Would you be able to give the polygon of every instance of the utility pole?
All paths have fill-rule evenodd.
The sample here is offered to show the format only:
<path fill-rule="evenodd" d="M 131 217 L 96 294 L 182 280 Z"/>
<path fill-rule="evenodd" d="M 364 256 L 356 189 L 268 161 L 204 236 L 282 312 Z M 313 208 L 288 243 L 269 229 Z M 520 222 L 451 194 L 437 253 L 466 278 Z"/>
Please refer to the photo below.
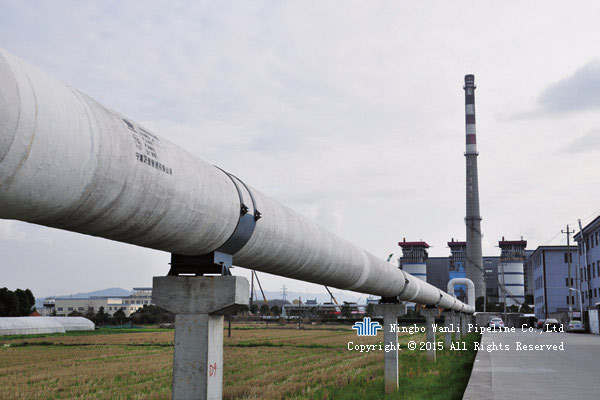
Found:
<path fill-rule="evenodd" d="M 282 288 L 282 299 L 283 303 L 285 303 L 287 294 L 287 289 L 285 285 L 283 285 Z"/>
<path fill-rule="evenodd" d="M 507 323 L 507 314 L 506 295 L 505 277 L 504 270 L 504 263 L 501 259 L 502 278 L 503 306 L 504 318 L 504 322 Z"/>
<path fill-rule="evenodd" d="M 570 250 L 570 235 L 576 231 L 570 230 L 568 223 L 565 230 L 561 230 L 561 233 L 567 234 L 567 252 L 565 257 L 568 263 L 568 282 L 569 293 L 568 297 L 569 303 L 568 301 L 569 307 L 569 321 L 573 320 L 573 301 L 571 301 L 572 295 L 571 296 L 572 287 L 572 283 L 571 266 L 572 258 Z"/>
<path fill-rule="evenodd" d="M 254 270 L 252 270 L 251 275 L 251 286 L 250 293 L 249 308 L 249 312 L 252 313 L 253 300 L 254 294 Z"/>
<path fill-rule="evenodd" d="M 298 329 L 301 329 L 301 322 L 302 318 L 301 313 L 302 315 L 301 306 L 301 297 L 299 297 L 298 302 Z"/>

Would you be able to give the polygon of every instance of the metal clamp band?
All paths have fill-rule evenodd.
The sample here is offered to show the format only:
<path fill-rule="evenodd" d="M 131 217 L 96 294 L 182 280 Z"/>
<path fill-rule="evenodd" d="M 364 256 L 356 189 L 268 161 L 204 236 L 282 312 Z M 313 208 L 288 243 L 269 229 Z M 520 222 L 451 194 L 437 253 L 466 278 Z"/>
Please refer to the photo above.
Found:
<path fill-rule="evenodd" d="M 439 293 L 439 297 L 438 302 L 435 303 L 434 306 L 437 307 L 441 301 L 443 297 L 442 291 L 438 289 Z"/>
<path fill-rule="evenodd" d="M 256 206 L 256 202 L 251 190 L 242 180 L 218 167 L 214 166 L 229 177 L 237 191 L 240 203 L 240 213 L 237 224 L 233 232 L 225 242 L 217 249 L 207 254 L 196 256 L 188 256 L 177 254 L 172 254 L 171 259 L 171 269 L 168 275 L 178 275 L 184 273 L 192 273 L 196 275 L 202 275 L 208 273 L 220 273 L 223 275 L 231 275 L 230 269 L 233 263 L 233 255 L 240 251 L 249 241 L 255 229 L 257 221 L 262 217 Z M 248 213 L 249 209 L 244 203 L 244 198 L 238 182 L 242 184 L 250 196 L 253 208 L 253 214 Z"/>
<path fill-rule="evenodd" d="M 407 279 L 406 274 L 401 268 L 400 270 L 404 276 L 405 281 L 405 285 L 402 289 L 401 292 L 398 293 L 398 297 L 402 295 L 406 289 L 410 281 Z"/>
<path fill-rule="evenodd" d="M 250 189 L 242 180 L 218 167 L 214 166 L 229 176 L 237 191 L 240 203 L 240 215 L 236 227 L 230 237 L 219 248 L 214 251 L 215 255 L 215 263 L 220 263 L 223 267 L 223 275 L 230 275 L 229 269 L 232 265 L 232 256 L 243 248 L 249 241 L 256 227 L 256 223 L 262 216 L 257 208 L 255 199 Z M 253 214 L 248 214 L 248 208 L 244 203 L 242 192 L 236 181 L 240 182 L 244 187 L 250 196 L 253 209 Z"/>
<path fill-rule="evenodd" d="M 254 212 L 254 216 L 255 220 L 260 219 L 262 215 L 257 209 L 255 200 L 251 190 L 249 188 L 243 181 L 236 176 L 227 172 L 216 165 L 215 168 L 219 169 L 229 177 L 233 183 L 235 187 L 239 197 L 241 210 L 241 214 L 244 215 L 248 212 L 248 207 L 244 203 L 243 196 L 239 187 L 235 180 L 240 182 L 244 187 L 250 196 Z"/>

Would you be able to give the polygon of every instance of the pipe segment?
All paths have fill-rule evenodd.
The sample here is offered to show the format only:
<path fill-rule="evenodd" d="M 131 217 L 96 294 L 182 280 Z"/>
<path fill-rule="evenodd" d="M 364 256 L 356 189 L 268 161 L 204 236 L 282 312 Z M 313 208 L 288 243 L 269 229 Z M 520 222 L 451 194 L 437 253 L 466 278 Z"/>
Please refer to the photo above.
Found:
<path fill-rule="evenodd" d="M 0 218 L 18 220 L 169 252 L 191 256 L 211 253 L 225 243 L 236 227 L 240 214 L 240 200 L 235 186 L 227 174 L 127 117 L 104 106 L 22 61 L 4 50 L 0 51 Z M 332 233 L 248 185 L 256 203 L 256 209 L 262 214 L 249 241 L 232 257 L 235 265 L 281 276 L 386 297 L 398 297 L 402 300 L 465 312 L 469 307 L 431 285 L 393 266 Z M 249 194 L 244 193 L 245 203 L 250 205 Z"/>

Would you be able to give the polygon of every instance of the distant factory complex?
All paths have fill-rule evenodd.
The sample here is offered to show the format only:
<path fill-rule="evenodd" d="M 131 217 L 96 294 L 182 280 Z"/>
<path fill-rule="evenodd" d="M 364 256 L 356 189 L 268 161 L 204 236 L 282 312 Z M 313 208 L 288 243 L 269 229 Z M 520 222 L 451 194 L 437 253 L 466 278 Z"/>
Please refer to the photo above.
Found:
<path fill-rule="evenodd" d="M 590 322 L 598 325 L 597 309 L 600 305 L 600 216 L 584 227 L 580 227 L 580 232 L 574 238 L 577 243 L 572 246 L 540 246 L 534 250 L 526 250 L 527 241 L 522 238 L 515 240 L 507 240 L 503 237 L 498 243 L 499 255 L 482 256 L 482 240 L 477 161 L 478 156 L 476 134 L 475 99 L 475 80 L 473 75 L 466 75 L 464 83 L 465 100 L 466 214 L 465 218 L 466 241 L 448 240 L 449 255 L 445 257 L 428 257 L 429 244 L 423 240 L 398 242 L 403 252 L 398 259 L 399 268 L 445 291 L 449 282 L 456 278 L 468 278 L 474 283 L 476 299 L 481 299 L 478 311 L 485 311 L 488 304 L 494 306 L 502 305 L 509 309 L 521 311 L 522 305 L 533 306 L 537 319 L 544 319 L 557 313 L 570 313 L 569 318 L 584 318 L 579 311 L 593 310 L 589 314 Z M 465 286 L 454 286 L 454 295 L 463 302 L 467 302 Z"/>
<path fill-rule="evenodd" d="M 128 296 L 97 296 L 81 298 L 75 297 L 49 297 L 44 300 L 44 307 L 38 311 L 43 315 L 67 316 L 74 312 L 81 314 L 91 313 L 95 314 L 102 308 L 104 312 L 111 316 L 119 310 L 123 311 L 127 318 L 133 313 L 145 305 L 151 305 L 152 288 L 148 287 L 138 287 L 133 289 L 133 293 Z"/>

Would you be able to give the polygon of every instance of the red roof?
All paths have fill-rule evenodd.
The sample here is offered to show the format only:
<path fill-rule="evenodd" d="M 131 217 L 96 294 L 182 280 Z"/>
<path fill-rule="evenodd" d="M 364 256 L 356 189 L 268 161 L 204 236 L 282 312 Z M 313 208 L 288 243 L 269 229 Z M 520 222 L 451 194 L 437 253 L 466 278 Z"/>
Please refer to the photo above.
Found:
<path fill-rule="evenodd" d="M 458 246 L 466 246 L 466 241 L 450 241 L 452 242 L 447 242 L 447 244 L 449 247 Z"/>
<path fill-rule="evenodd" d="M 427 243 L 422 241 L 418 242 L 411 242 L 401 241 L 403 242 L 398 242 L 398 244 L 400 247 L 411 246 L 422 246 L 426 248 L 428 248 L 430 247 Z"/>
<path fill-rule="evenodd" d="M 37 317 L 37 316 L 41 316 L 41 314 L 39 312 L 35 311 L 31 313 L 30 316 Z"/>
<path fill-rule="evenodd" d="M 500 247 L 504 246 L 517 245 L 521 245 L 525 247 L 527 245 L 527 241 L 523 240 L 517 240 L 509 241 L 503 240 L 498 242 Z"/>

